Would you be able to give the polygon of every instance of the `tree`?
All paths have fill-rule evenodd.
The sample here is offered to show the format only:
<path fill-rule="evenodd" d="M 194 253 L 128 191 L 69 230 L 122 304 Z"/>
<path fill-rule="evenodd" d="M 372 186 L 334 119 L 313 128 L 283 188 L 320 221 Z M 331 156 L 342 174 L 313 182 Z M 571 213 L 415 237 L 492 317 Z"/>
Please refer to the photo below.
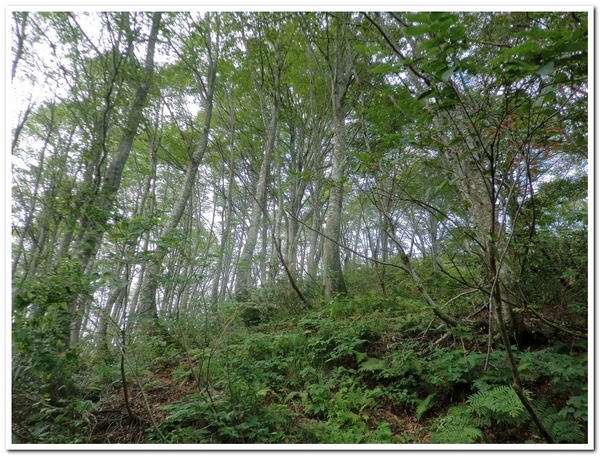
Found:
<path fill-rule="evenodd" d="M 184 53 L 179 54 L 187 69 L 193 73 L 198 85 L 197 89 L 203 102 L 203 122 L 199 141 L 189 160 L 186 170 L 184 183 L 179 196 L 169 216 L 166 226 L 155 250 L 152 254 L 152 258 L 148 271 L 144 277 L 145 282 L 142 286 L 140 300 L 141 306 L 140 311 L 154 319 L 159 318 L 156 303 L 156 293 L 158 286 L 158 277 L 161 273 L 162 263 L 169 250 L 164 241 L 174 236 L 174 232 L 179 224 L 193 192 L 199 167 L 206 152 L 212 119 L 213 99 L 215 88 L 220 48 L 220 19 L 218 14 L 214 15 L 207 13 L 204 18 L 197 20 L 193 18 L 184 18 L 189 22 L 184 26 L 188 31 L 195 30 L 198 34 L 192 33 L 182 38 Z M 204 58 L 207 62 L 205 77 L 198 68 L 201 57 L 195 53 L 202 48 L 206 53 Z M 196 41 L 200 41 L 200 47 Z"/>
<path fill-rule="evenodd" d="M 60 62 L 55 69 L 65 81 L 69 90 L 60 105 L 60 115 L 69 114 L 74 126 L 65 151 L 58 149 L 49 161 L 64 159 L 64 173 L 59 179 L 67 175 L 67 154 L 72 143 L 80 141 L 86 145 L 80 149 L 81 166 L 67 181 L 67 187 L 51 185 L 59 191 L 66 191 L 62 202 L 46 206 L 50 215 L 55 209 L 62 209 L 55 219 L 57 223 L 44 229 L 42 242 L 46 242 L 50 229 L 54 232 L 53 245 L 61 229 L 67 226 L 60 250 L 48 259 L 41 256 L 43 245 L 39 245 L 39 254 L 29 266 L 34 270 L 15 270 L 15 307 L 20 323 L 31 332 L 23 332 L 16 340 L 24 355 L 43 359 L 52 379 L 41 379 L 53 399 L 73 394 L 73 382 L 70 377 L 77 362 L 76 350 L 91 292 L 90 270 L 115 207 L 115 200 L 121 184 L 122 175 L 142 118 L 154 71 L 154 54 L 161 21 L 161 13 L 151 15 L 151 23 L 147 42 L 145 62 L 140 70 L 138 83 L 126 109 L 126 120 L 115 142 L 110 141 L 108 134 L 119 97 L 112 95 L 125 58 L 120 49 L 120 39 L 133 45 L 134 37 L 128 23 L 129 17 L 127 13 L 117 16 L 121 26 L 109 50 L 105 54 L 97 48 L 79 24 L 76 15 L 58 13 L 45 16 L 37 15 L 32 21 L 47 40 L 46 31 L 52 30 L 65 40 L 63 49 L 52 44 L 53 54 L 50 58 Z M 62 124 L 53 120 L 57 102 L 50 105 L 50 126 Z M 98 81 L 92 78 L 99 67 L 106 71 Z M 28 235 L 34 243 L 38 241 L 33 230 L 29 229 Z M 58 352 L 57 361 L 51 361 L 53 352 Z M 88 88 L 88 97 L 82 96 L 82 91 Z M 42 260 L 46 263 L 41 271 L 38 267 Z M 21 250 L 24 241 L 20 241 L 16 251 Z M 43 152 L 39 159 L 42 165 L 45 156 Z M 37 327 L 46 328 L 36 335 Z M 43 199 L 52 195 L 52 191 L 43 195 Z M 51 136 L 47 136 L 46 146 L 50 144 Z M 33 206 L 38 197 L 34 191 Z M 25 223 L 31 226 L 31 222 L 26 216 Z M 81 183 L 73 185 L 81 175 Z"/>
<path fill-rule="evenodd" d="M 534 419 L 543 438 L 561 440 L 550 417 L 583 419 L 586 397 L 583 340 L 587 339 L 588 225 L 588 107 L 587 14 L 575 12 L 164 13 L 132 12 L 13 12 L 10 66 L 13 88 L 11 149 L 14 159 L 12 196 L 13 370 L 16 429 L 22 441 L 84 441 L 104 424 L 93 408 L 99 389 L 115 387 L 118 374 L 130 425 L 145 429 L 130 402 L 131 381 L 140 392 L 153 428 L 146 438 L 278 440 L 284 411 L 273 401 L 314 367 L 320 380 L 298 395 L 308 418 L 325 419 L 348 438 L 392 440 L 369 409 L 381 394 L 415 407 L 418 419 L 437 433 L 459 409 L 471 441 L 484 438 L 480 419 L 509 423 L 475 404 L 511 405 L 511 421 Z M 190 375 L 203 399 L 192 411 L 185 399 L 170 406 L 166 421 L 156 421 L 153 380 L 181 382 Z M 541 367 L 553 364 L 561 380 L 552 379 L 551 404 L 566 404 L 558 416 L 533 398 L 551 381 Z M 457 384 L 470 400 L 430 423 L 426 413 L 445 409 Z M 193 421 L 208 424 L 181 432 L 182 418 L 193 412 Z M 578 442 L 578 424 L 573 422 L 561 438 Z M 326 438 L 321 429 L 313 435 L 304 419 L 302 437 Z M 343 397 L 344 390 L 364 398 L 361 407 Z M 268 411 L 255 400 L 268 393 Z M 513 388 L 500 385 L 512 373 Z M 398 358 L 411 370 L 397 370 Z M 341 413 L 325 413 L 328 403 Z M 530 341 L 549 349 L 541 352 Z"/>
<path fill-rule="evenodd" d="M 552 439 L 525 397 L 511 349 L 511 338 L 519 343 L 523 330 L 523 308 L 515 299 L 515 278 L 510 264 L 512 240 L 524 202 L 533 196 L 539 171 L 537 167 L 542 153 L 537 138 L 553 124 L 562 107 L 560 103 L 544 107 L 550 87 L 570 79 L 564 74 L 549 78 L 556 64 L 567 65 L 579 60 L 585 47 L 577 40 L 585 38 L 584 28 L 574 34 L 571 29 L 580 27 L 581 21 L 567 22 L 563 16 L 561 24 L 569 24 L 564 31 L 554 33 L 560 44 L 548 53 L 535 41 L 550 38 L 545 29 L 555 18 L 536 19 L 526 15 L 520 18 L 528 31 L 515 34 L 504 34 L 513 19 L 511 15 L 483 14 L 468 17 L 477 20 L 480 27 L 467 33 L 457 14 L 419 13 L 402 15 L 390 14 L 392 20 L 398 24 L 407 38 L 405 44 L 413 54 L 406 56 L 393 42 L 381 24 L 372 20 L 401 59 L 400 66 L 407 68 L 413 80 L 422 82 L 420 100 L 424 98 L 436 130 L 432 132 L 430 138 L 442 145 L 441 153 L 461 197 L 469 209 L 475 228 L 475 241 L 486 272 L 483 287 L 489 296 L 490 308 L 513 369 L 515 391 L 548 441 Z M 566 100 L 579 98 L 572 85 Z M 528 37 L 529 41 L 519 42 L 520 37 Z"/>
<path fill-rule="evenodd" d="M 249 293 L 251 264 L 261 224 L 261 220 L 267 204 L 267 184 L 272 158 L 276 144 L 280 105 L 281 89 L 280 85 L 281 75 L 284 65 L 284 57 L 282 53 L 283 39 L 284 35 L 281 30 L 275 43 L 274 38 L 265 28 L 263 24 L 258 23 L 252 32 L 259 34 L 250 38 L 246 37 L 246 32 L 242 29 L 243 42 L 248 54 L 247 62 L 251 65 L 250 70 L 253 86 L 259 97 L 260 111 L 265 130 L 265 148 L 255 189 L 252 199 L 252 213 L 246 241 L 239 260 L 236 278 L 235 293 L 236 299 L 241 302 L 248 301 Z M 272 66 L 263 64 L 267 58 L 266 51 L 267 43 L 274 48 Z M 268 89 L 271 93 L 271 99 L 267 98 Z M 265 86 L 268 80 L 269 89 Z"/>
<path fill-rule="evenodd" d="M 332 109 L 334 139 L 330 174 L 328 183 L 329 195 L 326 217 L 326 224 L 323 243 L 323 278 L 325 299 L 331 299 L 336 293 L 346 293 L 346 285 L 344 280 L 340 257 L 341 225 L 345 177 L 346 149 L 346 109 L 345 105 L 347 93 L 353 78 L 354 52 L 351 47 L 349 34 L 351 14 L 341 14 L 338 20 L 332 22 L 333 33 L 332 52 L 324 55 L 328 70 L 327 77 L 329 84 Z"/>

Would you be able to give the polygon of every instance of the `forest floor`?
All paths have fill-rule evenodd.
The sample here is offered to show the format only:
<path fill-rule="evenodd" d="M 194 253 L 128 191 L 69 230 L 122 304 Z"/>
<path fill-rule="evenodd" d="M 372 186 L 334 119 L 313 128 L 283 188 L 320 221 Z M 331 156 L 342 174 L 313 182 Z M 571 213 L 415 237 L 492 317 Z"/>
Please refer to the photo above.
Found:
<path fill-rule="evenodd" d="M 169 414 L 162 407 L 169 405 L 194 395 L 198 391 L 192 381 L 181 383 L 173 380 L 172 373 L 178 365 L 173 364 L 169 370 L 167 365 L 152 376 L 157 385 L 143 392 L 135 383 L 130 386 L 129 395 L 130 408 L 133 413 L 133 420 L 128 414 L 122 388 L 113 388 L 106 392 L 110 398 L 98 401 L 97 420 L 91 430 L 88 443 L 97 444 L 140 444 L 147 443 L 146 429 L 152 425 L 152 417 L 157 424 L 163 423 Z M 435 417 L 451 406 L 452 402 L 438 403 L 431 409 L 429 418 L 420 420 L 412 408 L 395 406 L 391 400 L 383 396 L 380 409 L 374 416 L 375 421 L 388 423 L 392 432 L 391 441 L 405 439 L 406 436 L 418 436 L 413 443 L 428 444 L 431 436 L 430 426 Z M 487 443 L 501 444 L 515 443 L 502 434 L 496 433 L 494 427 L 484 428 L 485 439 Z M 552 397 L 550 379 L 532 386 L 531 390 L 535 396 Z M 295 416 L 296 424 L 306 421 L 304 409 L 300 404 L 289 404 L 289 411 Z M 528 431 L 521 431 L 518 435 L 513 432 L 512 437 L 524 441 L 535 439 L 542 443 L 536 435 Z M 564 405 L 560 399 L 555 397 L 553 405 L 558 408 Z M 457 402 L 464 402 L 467 398 L 465 393 Z"/>
<path fill-rule="evenodd" d="M 194 395 L 197 391 L 192 381 L 183 384 L 173 381 L 170 370 L 162 370 L 153 375 L 157 385 L 143 394 L 141 389 L 135 385 L 131 385 L 130 394 L 130 406 L 134 416 L 133 420 L 128 414 L 122 388 L 114 388 L 107 392 L 111 398 L 98 401 L 97 421 L 91 430 L 88 443 L 97 444 L 145 444 L 147 439 L 146 429 L 152 425 L 151 414 L 157 424 L 164 422 L 168 414 L 162 407 Z M 389 423 L 394 436 L 399 437 L 406 435 L 419 435 L 419 443 L 428 443 L 431 433 L 423 430 L 427 428 L 427 421 L 420 422 L 413 411 L 406 408 L 396 408 L 390 400 L 385 398 L 382 402 L 382 409 L 377 412 L 374 417 L 377 421 L 385 421 Z M 289 404 L 289 410 L 294 415 L 298 415 L 294 419 L 299 423 L 306 420 L 303 416 L 305 412 L 304 408 L 298 404 Z"/>
<path fill-rule="evenodd" d="M 443 438 L 468 443 L 544 443 L 516 404 L 514 409 L 475 408 L 475 399 L 512 383 L 501 349 L 493 352 L 489 370 L 483 371 L 482 364 L 486 356 L 485 333 L 473 338 L 456 332 L 436 346 L 432 345 L 444 332 L 428 330 L 430 321 L 413 328 L 394 313 L 380 312 L 370 313 L 338 308 L 338 315 L 309 314 L 295 318 L 291 323 L 274 323 L 250 327 L 239 326 L 225 345 L 222 333 L 216 335 L 210 353 L 215 370 L 200 382 L 195 381 L 199 371 L 205 376 L 206 354 L 174 349 L 143 369 L 141 375 L 128 377 L 126 402 L 123 385 L 116 382 L 104 388 L 90 420 L 88 444 L 158 443 L 165 440 L 171 443 L 387 443 L 421 444 L 444 443 Z M 581 398 L 587 381 L 586 354 L 575 348 L 576 341 L 539 338 L 519 354 L 526 388 L 531 398 L 545 398 L 553 411 L 571 415 L 565 429 L 580 440 L 585 439 L 587 422 L 581 419 L 583 411 L 573 418 L 573 397 Z M 470 406 L 472 410 L 463 429 L 456 434 L 445 434 L 444 417 Z M 568 372 L 563 377 L 547 367 L 554 360 Z M 231 359 L 224 345 L 237 354 Z M 210 386 L 198 388 L 199 383 Z"/>

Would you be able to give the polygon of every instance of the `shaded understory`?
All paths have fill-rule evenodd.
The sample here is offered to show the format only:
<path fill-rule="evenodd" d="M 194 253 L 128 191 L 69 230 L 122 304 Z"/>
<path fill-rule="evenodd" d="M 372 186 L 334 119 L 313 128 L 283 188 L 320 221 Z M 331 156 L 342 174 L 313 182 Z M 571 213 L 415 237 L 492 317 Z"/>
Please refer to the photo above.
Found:
<path fill-rule="evenodd" d="M 280 298 L 278 304 L 264 302 L 246 306 L 222 305 L 210 321 L 189 318 L 163 325 L 163 336 L 126 338 L 126 356 L 123 361 L 127 391 L 126 403 L 118 350 L 103 359 L 91 350 L 85 366 L 74 377 L 78 394 L 63 401 L 29 395 L 19 388 L 13 391 L 13 443 L 21 443 L 417 443 L 544 443 L 510 386 L 513 380 L 503 350 L 496 340 L 488 358 L 486 311 L 479 313 L 474 324 L 479 330 L 461 327 L 448 333 L 447 328 L 432 319 L 420 301 L 408 298 L 363 297 L 352 299 L 342 297 L 301 312 Z M 527 320 L 527 338 L 517 352 L 519 368 L 526 391 L 553 436 L 561 443 L 585 443 L 587 439 L 587 341 L 571 339 L 535 321 Z M 466 314 L 476 303 L 465 301 L 459 305 Z"/>

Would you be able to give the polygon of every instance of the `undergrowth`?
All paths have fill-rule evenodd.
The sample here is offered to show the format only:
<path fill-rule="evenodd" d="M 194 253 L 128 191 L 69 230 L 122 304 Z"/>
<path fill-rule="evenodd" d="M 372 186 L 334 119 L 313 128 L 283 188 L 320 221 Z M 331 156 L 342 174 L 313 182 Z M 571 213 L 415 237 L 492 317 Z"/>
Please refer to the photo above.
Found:
<path fill-rule="evenodd" d="M 432 343 L 445 334 L 419 302 L 412 299 L 340 298 L 292 315 L 271 313 L 252 326 L 230 307 L 223 306 L 222 314 L 208 323 L 199 319 L 186 321 L 184 326 L 173 326 L 169 345 L 156 338 L 130 339 L 126 350 L 131 360 L 124 379 L 132 392 L 129 399 L 141 419 L 141 439 L 148 443 L 192 444 L 202 443 L 543 443 L 512 388 L 512 378 L 502 347 L 486 354 L 485 335 L 467 334 L 460 328 L 438 346 Z M 560 443 L 584 443 L 587 438 L 587 354 L 583 347 L 558 340 L 539 349 L 514 351 L 527 393 L 552 436 Z M 81 399 L 52 403 L 48 396 L 20 397 L 34 413 L 20 418 L 13 441 L 36 441 L 50 443 L 99 442 L 97 420 L 103 410 L 122 403 L 123 382 L 116 355 L 111 363 L 90 363 L 79 379 Z"/>

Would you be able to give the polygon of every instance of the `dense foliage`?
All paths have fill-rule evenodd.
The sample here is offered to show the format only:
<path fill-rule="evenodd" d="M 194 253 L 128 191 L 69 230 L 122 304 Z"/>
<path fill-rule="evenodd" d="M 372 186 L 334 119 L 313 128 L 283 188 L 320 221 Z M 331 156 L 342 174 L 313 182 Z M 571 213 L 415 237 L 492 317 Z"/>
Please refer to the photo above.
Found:
<path fill-rule="evenodd" d="M 355 13 L 25 12 L 12 12 L 12 334 L 12 444 L 130 443 L 211 444 L 263 443 L 410 444 L 543 443 L 580 444 L 588 443 L 588 198 L 588 12 Z"/>

